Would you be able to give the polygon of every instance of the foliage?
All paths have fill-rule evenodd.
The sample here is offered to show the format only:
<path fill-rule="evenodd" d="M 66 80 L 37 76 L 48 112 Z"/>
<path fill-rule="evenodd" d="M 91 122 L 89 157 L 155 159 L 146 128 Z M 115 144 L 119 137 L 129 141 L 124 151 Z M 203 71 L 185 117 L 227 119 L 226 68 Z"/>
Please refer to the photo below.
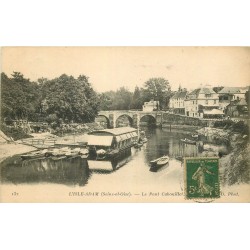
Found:
<path fill-rule="evenodd" d="M 142 109 L 142 107 L 144 103 L 145 102 L 150 100 L 150 96 L 148 96 L 146 91 L 144 90 L 146 89 L 141 88 L 140 90 L 140 88 L 136 86 L 132 97 L 131 104 L 131 109 L 140 109 L 138 110 Z"/>
<path fill-rule="evenodd" d="M 250 102 L 249 104 L 250 98 L 250 93 L 249 89 L 248 89 L 245 94 L 245 98 L 248 105 L 249 108 Z M 250 88 L 250 87 L 249 86 L 249 88 Z"/>
<path fill-rule="evenodd" d="M 100 108 L 103 110 L 127 110 L 131 108 L 132 93 L 127 89 L 123 87 L 121 87 L 121 88 L 114 92 L 115 91 L 110 91 L 103 93 L 99 95 L 100 101 Z"/>
<path fill-rule="evenodd" d="M 243 122 L 245 121 L 240 121 L 238 122 L 234 124 L 233 124 L 232 129 L 234 132 L 243 133 L 241 134 L 248 135 L 249 133 L 249 127 L 248 125 Z"/>
<path fill-rule="evenodd" d="M 142 109 L 143 103 L 149 101 L 152 99 L 159 100 L 160 104 L 160 108 L 162 109 L 168 106 L 169 100 L 172 94 L 170 90 L 170 86 L 168 81 L 163 78 L 150 78 L 145 84 L 144 88 L 139 88 L 137 85 L 133 93 L 126 88 L 122 87 L 116 91 L 110 91 L 103 93 L 99 95 L 100 105 L 100 109 L 105 110 L 119 110 L 138 109 Z"/>
<path fill-rule="evenodd" d="M 151 99 L 155 99 L 153 100 L 159 101 L 161 109 L 166 107 L 168 105 L 171 94 L 171 88 L 169 83 L 168 80 L 167 80 L 163 78 L 150 78 L 149 80 L 145 82 L 145 94 Z"/>
<path fill-rule="evenodd" d="M 98 101 L 97 95 L 91 86 L 86 76 L 81 75 L 76 79 L 72 76 L 68 76 L 64 74 L 57 78 L 53 79 L 45 82 L 45 83 L 42 87 L 43 96 L 45 97 L 43 104 L 43 112 L 46 112 L 47 115 L 54 115 L 54 118 L 62 119 L 63 121 L 82 122 L 88 122 L 93 121 L 96 115 L 97 115 L 99 102 Z"/>
<path fill-rule="evenodd" d="M 50 80 L 42 77 L 37 80 L 37 82 L 32 82 L 26 78 L 19 72 L 13 72 L 10 78 L 4 73 L 1 74 L 1 107 L 2 105 L 1 116 L 2 119 L 16 120 L 23 119 L 30 121 L 46 121 L 54 127 L 60 126 L 61 122 L 69 123 L 74 122 L 79 123 L 93 122 L 99 110 L 119 110 L 142 109 L 143 103 L 152 99 L 160 101 L 160 107 L 164 108 L 167 104 L 171 94 L 169 82 L 163 78 L 152 78 L 147 81 L 144 88 L 140 88 L 136 86 L 133 93 L 124 87 L 119 88 L 117 91 L 109 91 L 104 93 L 98 94 L 94 91 L 88 79 L 85 75 L 81 75 L 77 78 L 64 74 L 59 77 Z"/>
<path fill-rule="evenodd" d="M 31 121 L 35 121 L 39 120 L 39 117 L 44 117 L 48 122 L 57 124 L 60 120 L 68 122 L 88 122 L 93 121 L 98 111 L 99 105 L 98 96 L 91 86 L 86 76 L 80 75 L 76 80 L 73 76 L 61 75 L 60 77 L 50 80 L 43 78 L 38 79 L 38 83 L 32 82 L 24 77 L 20 72 L 13 72 L 11 79 L 4 73 L 1 74 L 2 88 L 1 87 L 2 97 L 2 118 L 15 119 L 25 119 Z"/>
<path fill-rule="evenodd" d="M 4 73 L 1 74 L 1 100 L 2 110 L 1 114 L 2 118 L 19 119 L 35 120 L 39 111 L 40 105 L 41 97 L 39 93 L 41 88 L 34 82 L 30 82 L 30 80 L 25 78 L 22 74 L 18 72 L 13 72 L 11 79 Z"/>

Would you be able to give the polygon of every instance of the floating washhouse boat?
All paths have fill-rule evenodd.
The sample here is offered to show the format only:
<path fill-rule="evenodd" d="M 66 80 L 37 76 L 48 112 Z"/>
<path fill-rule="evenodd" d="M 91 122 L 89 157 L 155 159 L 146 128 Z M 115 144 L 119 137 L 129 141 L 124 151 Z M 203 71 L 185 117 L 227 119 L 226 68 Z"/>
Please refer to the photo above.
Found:
<path fill-rule="evenodd" d="M 90 132 L 88 135 L 89 158 L 89 159 L 94 160 L 107 160 L 112 159 L 115 157 L 119 157 L 119 155 L 128 150 L 137 143 L 138 137 L 137 130 L 133 128 L 129 127 L 120 127 L 122 128 L 107 129 Z"/>

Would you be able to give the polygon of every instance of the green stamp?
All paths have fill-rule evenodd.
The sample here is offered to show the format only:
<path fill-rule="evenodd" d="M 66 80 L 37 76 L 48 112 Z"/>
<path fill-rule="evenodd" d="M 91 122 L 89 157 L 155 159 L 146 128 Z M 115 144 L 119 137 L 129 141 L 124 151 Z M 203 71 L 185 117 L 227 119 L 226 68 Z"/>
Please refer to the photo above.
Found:
<path fill-rule="evenodd" d="M 219 173 L 219 158 L 185 158 L 185 182 L 186 186 L 185 188 L 186 194 L 186 198 L 191 199 L 195 199 L 200 198 L 207 199 L 220 198 Z"/>

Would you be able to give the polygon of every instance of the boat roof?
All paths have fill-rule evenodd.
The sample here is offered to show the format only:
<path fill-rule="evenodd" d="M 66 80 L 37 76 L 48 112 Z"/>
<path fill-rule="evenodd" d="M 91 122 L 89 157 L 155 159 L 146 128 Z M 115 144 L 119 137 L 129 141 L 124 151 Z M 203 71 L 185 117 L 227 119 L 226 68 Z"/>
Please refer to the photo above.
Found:
<path fill-rule="evenodd" d="M 112 136 L 104 136 L 98 137 L 94 135 L 89 135 L 88 141 L 88 145 L 93 146 L 111 146 L 113 138 Z"/>
<path fill-rule="evenodd" d="M 104 133 L 106 134 L 115 135 L 115 136 L 129 133 L 137 131 L 135 128 L 129 127 L 118 127 L 120 128 L 107 129 L 99 130 L 90 132 L 89 134 L 92 135 L 104 134 Z"/>

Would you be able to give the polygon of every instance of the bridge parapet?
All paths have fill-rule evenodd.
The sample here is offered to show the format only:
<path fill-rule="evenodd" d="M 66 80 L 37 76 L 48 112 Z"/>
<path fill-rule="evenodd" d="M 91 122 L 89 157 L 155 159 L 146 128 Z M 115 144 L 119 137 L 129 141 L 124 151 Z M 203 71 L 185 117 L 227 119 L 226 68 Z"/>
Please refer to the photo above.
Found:
<path fill-rule="evenodd" d="M 105 116 L 109 124 L 109 127 L 116 127 L 116 122 L 119 117 L 124 115 L 128 117 L 132 126 L 137 127 L 139 124 L 141 119 L 145 116 L 150 116 L 154 118 L 156 122 L 156 125 L 159 126 L 162 124 L 162 117 L 164 112 L 165 114 L 165 111 L 157 111 L 147 112 L 136 110 L 116 110 L 112 111 L 100 111 L 98 112 L 98 116 Z"/>

